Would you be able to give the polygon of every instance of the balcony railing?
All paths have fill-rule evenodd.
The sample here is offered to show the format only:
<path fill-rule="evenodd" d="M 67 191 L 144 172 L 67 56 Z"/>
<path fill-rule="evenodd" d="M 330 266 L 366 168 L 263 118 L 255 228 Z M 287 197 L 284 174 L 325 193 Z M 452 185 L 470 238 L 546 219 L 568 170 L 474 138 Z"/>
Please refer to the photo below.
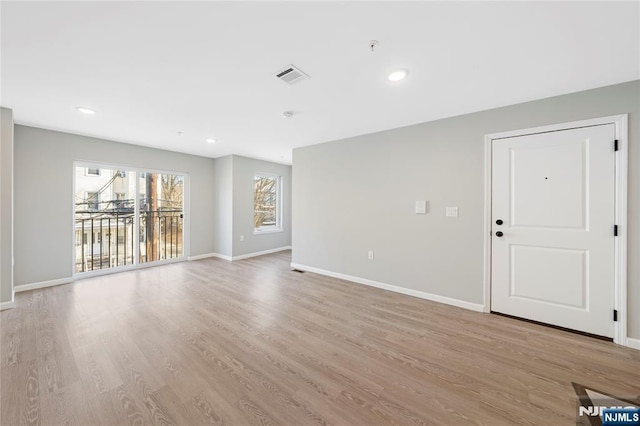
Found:
<path fill-rule="evenodd" d="M 80 203 L 76 205 L 75 231 L 76 235 L 76 249 L 75 272 L 84 272 L 134 264 L 135 239 L 133 202 L 130 200 L 108 202 L 110 207 L 100 205 L 101 209 L 86 208 L 90 203 Z M 138 263 L 142 263 L 175 258 L 183 256 L 183 217 L 181 209 L 162 209 L 154 211 L 140 211 Z"/>
<path fill-rule="evenodd" d="M 76 272 L 83 272 L 126 265 L 133 263 L 134 245 L 133 214 L 121 213 L 116 213 L 111 217 L 96 217 L 76 218 L 75 224 L 76 236 Z"/>
<path fill-rule="evenodd" d="M 140 212 L 140 231 L 141 235 L 140 250 L 140 263 L 176 258 L 183 256 L 183 215 L 181 211 L 177 210 L 160 210 L 156 211 L 148 211 Z"/>

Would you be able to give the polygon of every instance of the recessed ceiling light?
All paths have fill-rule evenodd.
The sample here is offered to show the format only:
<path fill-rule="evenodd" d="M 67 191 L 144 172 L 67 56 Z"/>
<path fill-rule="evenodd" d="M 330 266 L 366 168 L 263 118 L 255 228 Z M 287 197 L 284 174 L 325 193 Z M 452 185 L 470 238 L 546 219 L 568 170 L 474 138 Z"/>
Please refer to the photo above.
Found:
<path fill-rule="evenodd" d="M 210 144 L 214 144 L 216 141 L 216 139 L 214 138 L 208 138 L 207 137 L 206 142 Z"/>
<path fill-rule="evenodd" d="M 91 109 L 84 107 L 76 107 L 77 111 L 78 111 L 84 114 L 91 115 L 95 114 L 95 111 Z"/>
<path fill-rule="evenodd" d="M 407 77 L 408 72 L 405 70 L 398 70 L 391 72 L 388 76 L 388 80 L 389 80 L 393 82 L 397 82 L 402 80 Z"/>

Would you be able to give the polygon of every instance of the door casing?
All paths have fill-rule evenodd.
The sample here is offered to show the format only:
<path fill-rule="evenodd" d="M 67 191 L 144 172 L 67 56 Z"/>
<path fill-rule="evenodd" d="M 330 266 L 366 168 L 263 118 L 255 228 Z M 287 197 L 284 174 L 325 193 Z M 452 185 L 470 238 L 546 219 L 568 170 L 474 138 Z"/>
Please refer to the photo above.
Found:
<path fill-rule="evenodd" d="M 492 200 L 492 146 L 493 140 L 498 139 L 571 129 L 606 124 L 615 124 L 615 137 L 618 141 L 618 149 L 615 160 L 615 219 L 618 231 L 614 247 L 615 268 L 614 281 L 614 308 L 618 313 L 618 321 L 614 323 L 614 342 L 621 345 L 628 346 L 627 337 L 627 192 L 628 170 L 628 114 L 617 115 L 578 121 L 490 134 L 485 135 L 485 167 L 484 186 L 485 202 L 483 227 L 484 241 L 484 312 L 490 312 L 491 306 L 491 266 L 492 240 L 491 236 Z"/>

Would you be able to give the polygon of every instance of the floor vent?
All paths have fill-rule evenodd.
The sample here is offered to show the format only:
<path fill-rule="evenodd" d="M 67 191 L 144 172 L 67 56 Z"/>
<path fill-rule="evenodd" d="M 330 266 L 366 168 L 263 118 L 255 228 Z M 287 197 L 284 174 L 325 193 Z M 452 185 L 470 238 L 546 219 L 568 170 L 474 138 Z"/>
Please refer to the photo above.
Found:
<path fill-rule="evenodd" d="M 294 66 L 290 65 L 276 73 L 276 77 L 287 84 L 292 85 L 296 83 L 309 78 L 309 76 Z"/>

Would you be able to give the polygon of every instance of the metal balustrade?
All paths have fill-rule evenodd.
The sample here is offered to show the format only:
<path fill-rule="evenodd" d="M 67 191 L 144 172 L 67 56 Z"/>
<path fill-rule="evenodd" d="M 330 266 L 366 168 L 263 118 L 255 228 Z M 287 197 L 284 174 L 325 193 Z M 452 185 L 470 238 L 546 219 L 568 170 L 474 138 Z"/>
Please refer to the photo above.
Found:
<path fill-rule="evenodd" d="M 140 231 L 141 235 L 140 250 L 140 263 L 176 258 L 182 256 L 183 250 L 183 231 L 183 216 L 181 211 L 173 210 L 161 210 L 157 211 L 150 211 L 140 212 Z"/>
<path fill-rule="evenodd" d="M 134 264 L 135 237 L 133 200 L 118 200 L 98 204 L 98 208 L 94 208 L 96 203 L 76 203 L 76 217 L 75 221 L 76 245 L 75 272 L 85 272 Z M 181 210 L 173 209 L 162 209 L 154 211 L 140 211 L 139 234 L 140 238 L 138 258 L 138 263 L 143 263 L 182 257 L 183 253 L 183 215 Z"/>

